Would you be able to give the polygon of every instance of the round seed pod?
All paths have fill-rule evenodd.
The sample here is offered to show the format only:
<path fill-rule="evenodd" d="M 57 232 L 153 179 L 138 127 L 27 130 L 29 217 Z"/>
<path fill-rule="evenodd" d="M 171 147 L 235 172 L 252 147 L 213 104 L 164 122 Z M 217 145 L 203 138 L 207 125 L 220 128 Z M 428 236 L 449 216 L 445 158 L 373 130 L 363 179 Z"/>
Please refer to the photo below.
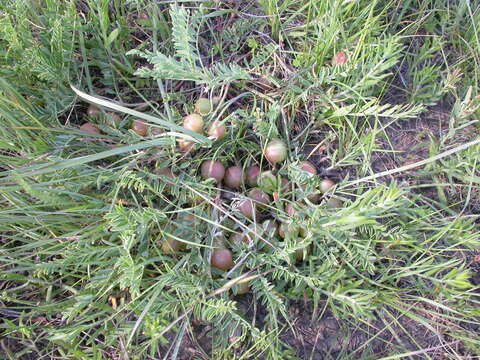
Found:
<path fill-rule="evenodd" d="M 199 98 L 195 104 L 195 112 L 202 115 L 208 115 L 212 110 L 212 105 L 209 99 L 205 98 Z"/>
<path fill-rule="evenodd" d="M 254 187 L 258 185 L 258 176 L 260 175 L 261 171 L 259 167 L 257 166 L 251 166 L 247 169 L 246 176 L 246 181 L 249 186 Z"/>
<path fill-rule="evenodd" d="M 96 118 L 100 116 L 101 114 L 101 109 L 98 107 L 92 104 L 91 103 L 87 109 L 87 115 L 91 118 Z"/>
<path fill-rule="evenodd" d="M 179 140 L 178 143 L 179 150 L 183 153 L 189 153 L 194 150 L 194 147 L 195 143 L 190 141 L 183 140 Z"/>
<path fill-rule="evenodd" d="M 254 188 L 249 191 L 247 195 L 250 198 L 242 200 L 239 204 L 239 209 L 242 214 L 246 217 L 250 219 L 258 219 L 260 215 L 259 214 L 258 209 L 260 209 L 265 205 L 270 203 L 270 197 L 264 192 L 258 188 Z"/>
<path fill-rule="evenodd" d="M 244 181 L 244 175 L 243 170 L 241 167 L 237 166 L 233 166 L 228 168 L 225 173 L 224 182 L 227 186 L 233 189 L 240 189 Z"/>
<path fill-rule="evenodd" d="M 274 165 L 285 160 L 287 156 L 287 149 L 285 144 L 282 140 L 278 139 L 274 139 L 268 143 L 265 149 L 264 155 L 267 160 L 272 164 Z"/>
<path fill-rule="evenodd" d="M 218 248 L 220 249 L 216 249 L 212 252 L 211 261 L 211 266 L 217 269 L 222 271 L 226 271 L 230 270 L 233 266 L 233 257 L 231 251 L 227 249 L 223 248 Z"/>
<path fill-rule="evenodd" d="M 268 205 L 271 201 L 269 195 L 265 193 L 265 192 L 258 188 L 252 188 L 248 193 L 248 197 L 252 199 L 260 206 L 264 205 Z"/>
<path fill-rule="evenodd" d="M 148 126 L 146 121 L 142 119 L 135 119 L 132 124 L 132 125 L 131 129 L 140 136 L 146 136 L 148 133 Z"/>
<path fill-rule="evenodd" d="M 165 130 L 159 127 L 152 127 L 154 126 L 150 127 L 150 128 L 152 135 L 157 136 L 162 134 L 165 133 Z"/>
<path fill-rule="evenodd" d="M 242 242 L 248 244 L 248 238 L 242 233 L 233 233 L 230 238 L 230 241 L 233 243 L 238 243 Z"/>
<path fill-rule="evenodd" d="M 225 137 L 227 131 L 225 125 L 218 121 L 214 121 L 210 126 L 208 130 L 208 135 L 216 139 L 217 140 L 219 140 Z"/>
<path fill-rule="evenodd" d="M 320 186 L 320 190 L 322 193 L 326 193 L 327 192 L 332 188 L 336 185 L 335 184 L 332 180 L 328 179 L 325 179 L 321 181 Z"/>
<path fill-rule="evenodd" d="M 317 171 L 316 167 L 310 162 L 308 161 L 304 161 L 300 163 L 300 167 L 302 170 L 307 172 L 313 175 L 317 175 Z"/>
<path fill-rule="evenodd" d="M 201 173 L 203 178 L 206 179 L 212 178 L 219 182 L 224 178 L 225 172 L 225 168 L 221 162 L 220 161 L 208 160 L 207 160 L 202 163 L 201 168 Z"/>
<path fill-rule="evenodd" d="M 196 114 L 191 114 L 187 116 L 186 116 L 183 121 L 183 127 L 193 132 L 198 133 L 202 133 L 204 124 L 203 119 L 200 115 Z"/>
<path fill-rule="evenodd" d="M 305 208 L 305 204 L 300 202 L 293 203 L 289 202 L 290 203 L 287 203 L 285 207 L 285 211 L 289 217 L 292 217 L 296 215 L 298 211 L 297 209 L 301 209 L 300 210 Z"/>
<path fill-rule="evenodd" d="M 259 214 L 256 207 L 254 203 L 251 199 L 243 199 L 239 204 L 239 211 L 246 217 L 250 219 L 255 219 L 259 218 Z"/>
<path fill-rule="evenodd" d="M 292 203 L 288 203 L 285 208 L 285 211 L 288 216 L 293 217 L 296 213 L 296 211 Z"/>
<path fill-rule="evenodd" d="M 270 230 L 266 228 L 266 224 L 269 220 L 261 224 L 250 224 L 246 230 L 243 230 L 242 237 L 238 236 L 234 238 L 237 241 L 241 241 L 247 244 L 251 242 L 257 245 L 264 242 L 260 239 L 261 237 L 266 238 L 271 234 L 267 231 Z M 277 230 L 272 227 L 271 231 L 274 232 Z"/>
<path fill-rule="evenodd" d="M 100 134 L 100 131 L 96 126 L 89 122 L 85 122 L 87 123 L 82 124 L 79 129 L 82 131 L 92 134 Z"/>
<path fill-rule="evenodd" d="M 314 204 L 317 204 L 320 200 L 320 194 L 316 192 L 314 192 L 307 195 L 307 199 Z M 306 190 L 306 186 L 301 186 L 301 187 L 304 191 Z"/>
<path fill-rule="evenodd" d="M 113 122 L 118 123 L 122 122 L 121 121 L 121 117 L 117 113 L 111 112 L 107 112 L 106 115 L 106 117 L 110 118 Z"/>
<path fill-rule="evenodd" d="M 263 228 L 261 225 L 251 224 L 247 227 L 249 228 L 243 232 L 244 239 L 243 239 L 246 244 L 249 244 L 251 240 L 253 243 L 257 244 L 259 240 L 259 236 L 263 236 Z"/>
<path fill-rule="evenodd" d="M 137 21 L 142 21 L 149 20 L 150 18 L 148 14 L 144 12 L 137 14 Z"/>

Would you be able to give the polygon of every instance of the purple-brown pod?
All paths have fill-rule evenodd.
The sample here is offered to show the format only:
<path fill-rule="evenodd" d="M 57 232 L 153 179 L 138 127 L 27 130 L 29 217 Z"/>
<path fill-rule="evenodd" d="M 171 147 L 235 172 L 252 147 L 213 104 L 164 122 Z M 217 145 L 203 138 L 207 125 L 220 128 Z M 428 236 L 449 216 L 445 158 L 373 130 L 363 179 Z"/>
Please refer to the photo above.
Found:
<path fill-rule="evenodd" d="M 194 150 L 194 147 L 195 143 L 190 141 L 184 140 L 179 140 L 178 143 L 179 150 L 183 153 L 187 154 Z"/>
<path fill-rule="evenodd" d="M 202 116 L 201 116 L 197 114 L 191 114 L 187 116 L 186 116 L 183 121 L 183 127 L 193 132 L 198 133 L 202 133 L 204 124 Z"/>
<path fill-rule="evenodd" d="M 274 139 L 268 143 L 265 149 L 264 154 L 265 158 L 272 164 L 274 165 L 285 160 L 287 156 L 287 149 L 285 144 L 282 140 L 278 139 Z"/>
<path fill-rule="evenodd" d="M 224 124 L 218 121 L 214 121 L 210 126 L 208 130 L 208 135 L 216 139 L 217 140 L 224 138 L 227 132 L 226 128 Z"/>
<path fill-rule="evenodd" d="M 254 187 L 258 185 L 258 178 L 261 172 L 261 169 L 257 166 L 251 166 L 247 169 L 246 176 L 246 182 L 248 186 Z"/>
<path fill-rule="evenodd" d="M 253 188 L 247 193 L 248 197 L 254 200 L 259 206 L 266 205 L 270 204 L 271 200 L 268 194 L 267 194 L 262 190 L 258 188 Z"/>
<path fill-rule="evenodd" d="M 243 199 L 239 204 L 239 210 L 246 218 L 253 219 L 257 219 L 259 216 L 256 205 L 254 203 L 251 199 Z"/>
<path fill-rule="evenodd" d="M 226 271 L 230 270 L 233 266 L 233 257 L 231 251 L 225 248 L 221 248 L 213 250 L 211 258 L 211 266 L 217 269 L 222 271 Z"/>
<path fill-rule="evenodd" d="M 242 168 L 238 166 L 228 167 L 225 173 L 224 180 L 225 185 L 233 189 L 237 189 L 241 188 L 244 181 L 244 173 Z"/>
<path fill-rule="evenodd" d="M 135 119 L 132 124 L 132 125 L 131 129 L 140 136 L 146 136 L 148 133 L 148 125 L 146 121 L 142 119 Z"/>
<path fill-rule="evenodd" d="M 225 168 L 221 162 L 219 161 L 209 160 L 207 160 L 202 163 L 201 168 L 201 174 L 204 179 L 214 178 L 217 182 L 221 182 L 224 177 L 225 173 Z"/>
<path fill-rule="evenodd" d="M 304 171 L 305 171 L 313 175 L 317 175 L 317 170 L 315 166 L 311 163 L 308 161 L 304 161 L 300 163 L 300 168 Z"/>

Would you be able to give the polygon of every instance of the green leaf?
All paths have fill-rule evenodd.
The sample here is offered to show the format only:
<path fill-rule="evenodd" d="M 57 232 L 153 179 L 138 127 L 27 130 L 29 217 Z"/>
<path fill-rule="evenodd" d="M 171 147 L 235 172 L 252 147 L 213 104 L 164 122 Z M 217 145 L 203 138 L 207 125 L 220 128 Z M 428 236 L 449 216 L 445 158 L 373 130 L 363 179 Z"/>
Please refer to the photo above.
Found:
<path fill-rule="evenodd" d="M 124 252 L 115 265 L 115 268 L 120 272 L 119 282 L 120 290 L 129 289 L 130 292 L 133 298 L 139 297 L 140 291 L 140 284 L 143 274 L 144 267 L 140 264 L 136 264 L 129 253 Z"/>
<path fill-rule="evenodd" d="M 120 32 L 120 28 L 116 28 L 110 33 L 106 41 L 106 47 L 110 47 L 111 44 L 115 41 L 118 36 Z"/>
<path fill-rule="evenodd" d="M 197 34 L 197 26 L 189 19 L 191 19 L 186 9 L 175 4 L 172 4 L 170 10 L 170 16 L 172 20 L 172 30 L 173 42 L 176 52 L 176 56 L 184 63 L 188 63 L 191 70 L 196 69 L 197 63 L 200 63 L 200 57 L 197 50 L 194 45 Z"/>

